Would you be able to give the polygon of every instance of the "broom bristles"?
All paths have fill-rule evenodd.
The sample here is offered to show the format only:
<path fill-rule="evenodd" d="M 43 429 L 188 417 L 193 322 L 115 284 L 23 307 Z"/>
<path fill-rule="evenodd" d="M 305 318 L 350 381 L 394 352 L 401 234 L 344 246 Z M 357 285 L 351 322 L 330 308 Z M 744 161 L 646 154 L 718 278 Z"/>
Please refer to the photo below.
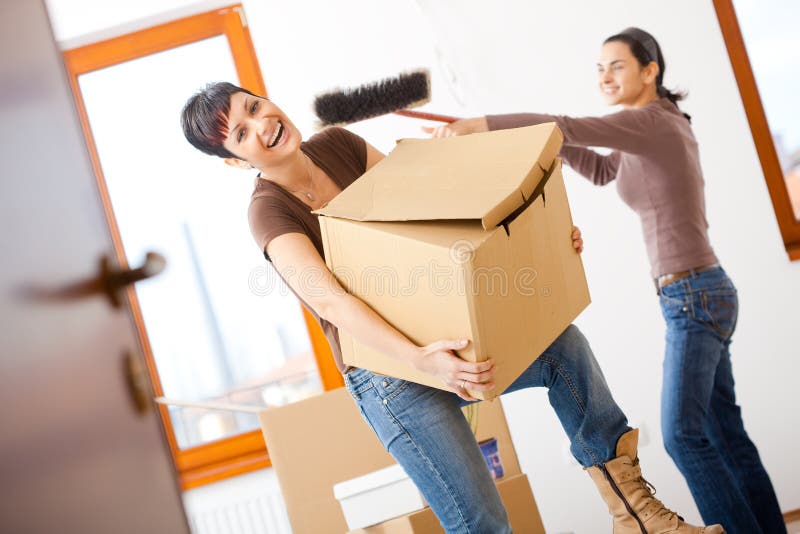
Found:
<path fill-rule="evenodd" d="M 427 70 L 421 69 L 353 88 L 333 90 L 317 96 L 314 102 L 314 111 L 320 122 L 320 126 L 341 126 L 401 110 L 421 105 L 430 101 L 430 76 Z"/>

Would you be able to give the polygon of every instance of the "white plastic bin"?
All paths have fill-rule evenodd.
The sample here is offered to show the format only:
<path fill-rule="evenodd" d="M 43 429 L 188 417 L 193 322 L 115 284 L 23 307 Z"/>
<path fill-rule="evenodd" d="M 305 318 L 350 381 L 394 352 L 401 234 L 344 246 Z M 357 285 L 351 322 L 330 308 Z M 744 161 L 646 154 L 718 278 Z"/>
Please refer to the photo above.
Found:
<path fill-rule="evenodd" d="M 349 529 L 353 530 L 363 528 L 422 509 L 427 506 L 427 502 L 400 465 L 396 464 L 389 467 L 372 472 L 357 478 L 345 481 L 334 485 L 334 496 L 339 501 Z"/>

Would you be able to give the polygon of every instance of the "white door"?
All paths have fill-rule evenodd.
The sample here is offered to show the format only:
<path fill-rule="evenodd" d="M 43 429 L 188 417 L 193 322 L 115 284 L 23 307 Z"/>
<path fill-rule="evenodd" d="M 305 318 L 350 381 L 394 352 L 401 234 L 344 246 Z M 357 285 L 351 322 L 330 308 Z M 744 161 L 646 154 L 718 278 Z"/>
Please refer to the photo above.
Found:
<path fill-rule="evenodd" d="M 113 257 L 112 244 L 60 55 L 53 38 L 43 3 L 28 0 L 4 0 L 0 5 L 0 147 L 3 171 L 0 181 L 0 437 L 0 531 L 12 533 L 186 533 L 188 529 L 167 447 L 147 390 L 146 373 L 138 369 L 140 353 L 124 296 L 120 308 L 114 308 L 101 290 L 100 263 L 102 256 Z"/>

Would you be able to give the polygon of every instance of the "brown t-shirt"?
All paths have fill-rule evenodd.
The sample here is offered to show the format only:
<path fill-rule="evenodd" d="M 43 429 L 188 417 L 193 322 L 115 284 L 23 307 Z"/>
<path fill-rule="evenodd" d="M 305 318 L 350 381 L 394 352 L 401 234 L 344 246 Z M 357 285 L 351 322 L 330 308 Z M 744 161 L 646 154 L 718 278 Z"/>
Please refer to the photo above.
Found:
<path fill-rule="evenodd" d="M 555 121 L 564 134 L 564 144 L 560 154 L 569 165 L 597 185 L 605 185 L 615 180 L 620 198 L 639 214 L 653 277 L 683 271 L 718 262 L 708 239 L 708 225 L 705 214 L 704 184 L 697 145 L 690 124 L 676 106 L 666 98 L 661 98 L 640 109 L 631 109 L 601 117 L 576 118 L 532 113 L 487 116 L 490 130 L 519 127 Z M 614 150 L 608 155 L 602 155 L 586 147 L 607 147 Z"/>
<path fill-rule="evenodd" d="M 311 208 L 292 194 L 273 182 L 257 177 L 248 212 L 249 224 L 253 237 L 268 261 L 266 249 L 271 240 L 286 233 L 299 233 L 307 236 L 324 259 L 324 254 L 320 226 L 316 215 L 311 213 Z M 301 144 L 301 149 L 318 166 L 343 190 L 363 174 L 366 170 L 366 143 L 362 138 L 343 128 L 332 127 L 316 134 Z M 309 311 L 320 324 L 332 350 L 337 367 L 342 373 L 346 370 L 342 358 L 337 329 L 332 323 L 320 318 L 310 306 L 300 299 Z"/>

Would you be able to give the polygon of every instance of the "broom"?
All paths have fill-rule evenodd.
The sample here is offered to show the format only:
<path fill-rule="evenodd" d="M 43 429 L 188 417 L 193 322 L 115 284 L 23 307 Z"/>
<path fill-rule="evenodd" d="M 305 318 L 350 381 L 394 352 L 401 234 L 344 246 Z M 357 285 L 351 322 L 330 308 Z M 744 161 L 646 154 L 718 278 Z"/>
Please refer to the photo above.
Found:
<path fill-rule="evenodd" d="M 353 88 L 333 90 L 315 97 L 314 111 L 318 118 L 320 126 L 341 126 L 391 113 L 408 117 L 450 123 L 459 119 L 455 117 L 411 110 L 407 108 L 420 106 L 430 101 L 430 76 L 427 69 L 420 69 Z"/>

